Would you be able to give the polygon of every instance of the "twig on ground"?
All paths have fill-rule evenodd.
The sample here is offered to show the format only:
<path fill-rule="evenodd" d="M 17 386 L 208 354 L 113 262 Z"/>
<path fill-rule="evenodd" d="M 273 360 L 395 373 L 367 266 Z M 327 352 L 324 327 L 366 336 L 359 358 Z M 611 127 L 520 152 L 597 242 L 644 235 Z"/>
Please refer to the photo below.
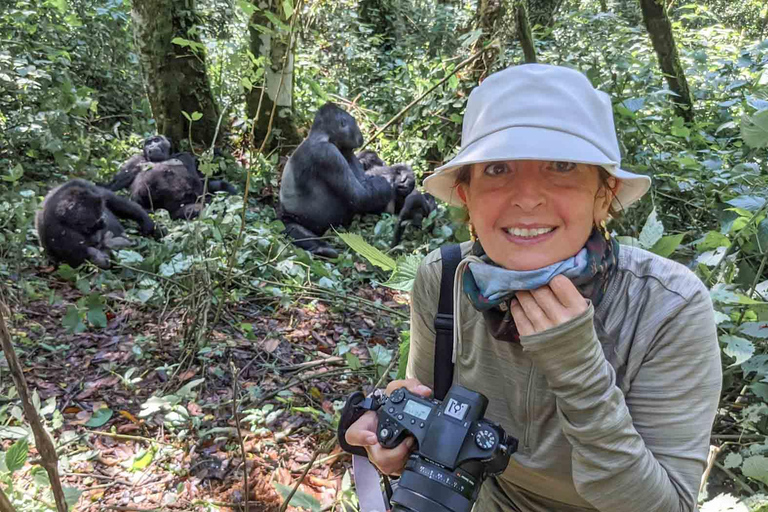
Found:
<path fill-rule="evenodd" d="M 230 361 L 230 365 L 233 377 L 232 390 L 232 411 L 235 422 L 237 438 L 239 443 L 242 458 L 243 470 L 243 476 L 244 494 L 246 498 L 245 505 L 245 512 L 249 512 L 249 507 L 248 498 L 250 494 L 248 476 L 247 453 L 245 449 L 243 436 L 242 436 L 238 411 L 238 381 L 241 373 L 238 372 L 234 362 Z"/>
<path fill-rule="evenodd" d="M 323 444 L 315 451 L 311 459 L 304 469 L 300 477 L 294 485 L 290 493 L 285 499 L 280 507 L 279 512 L 285 512 L 285 510 L 301 484 L 306 477 L 314 462 L 321 453 L 327 453 L 335 443 L 335 438 L 334 440 Z"/>
<path fill-rule="evenodd" d="M 136 436 L 120 434 L 116 434 L 108 432 L 100 431 L 85 431 L 90 434 L 109 437 L 117 439 L 126 440 L 141 441 L 149 443 L 155 443 L 168 446 L 172 446 L 173 444 L 162 441 L 148 438 L 140 436 Z"/>
<path fill-rule="evenodd" d="M 0 488 L 0 512 L 16 512 L 15 508 L 14 508 L 5 494 L 2 488 Z"/>
<path fill-rule="evenodd" d="M 30 425 L 34 436 L 36 448 L 41 457 L 42 465 L 47 472 L 56 503 L 57 512 L 67 512 L 68 508 L 58 471 L 58 459 L 55 448 L 48 433 L 45 429 L 32 402 L 30 392 L 23 374 L 23 369 L 13 348 L 9 331 L 5 319 L 6 315 L 10 318 L 10 312 L 3 303 L 0 303 L 0 345 L 3 351 L 18 394 L 21 400 L 25 416 Z"/>

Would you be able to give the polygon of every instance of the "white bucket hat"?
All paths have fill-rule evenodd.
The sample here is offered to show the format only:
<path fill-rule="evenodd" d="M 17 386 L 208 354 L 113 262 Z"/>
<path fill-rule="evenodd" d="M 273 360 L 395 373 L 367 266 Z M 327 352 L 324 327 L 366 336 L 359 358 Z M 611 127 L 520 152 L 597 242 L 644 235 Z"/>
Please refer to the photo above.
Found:
<path fill-rule="evenodd" d="M 652 183 L 649 177 L 628 172 L 619 168 L 621 158 L 614 125 L 611 99 L 606 93 L 596 90 L 584 75 L 570 68 L 538 64 L 526 64 L 508 68 L 490 76 L 471 92 L 463 119 L 462 142 L 458 155 L 424 181 L 424 186 L 429 193 L 450 204 L 458 206 L 464 205 L 454 191 L 459 168 L 466 165 L 484 162 L 515 160 L 539 160 L 594 164 L 602 167 L 622 182 L 612 206 L 617 210 L 627 207 L 645 194 Z"/>

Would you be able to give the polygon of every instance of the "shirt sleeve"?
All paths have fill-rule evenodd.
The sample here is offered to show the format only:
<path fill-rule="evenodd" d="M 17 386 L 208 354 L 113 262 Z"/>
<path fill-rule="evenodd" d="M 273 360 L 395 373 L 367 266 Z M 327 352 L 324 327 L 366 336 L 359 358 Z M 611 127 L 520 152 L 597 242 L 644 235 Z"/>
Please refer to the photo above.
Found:
<path fill-rule="evenodd" d="M 431 262 L 429 257 L 419 265 L 411 294 L 410 346 L 406 371 L 406 377 L 415 378 L 425 385 L 433 389 L 434 385 L 434 355 L 436 335 L 434 328 L 434 321 L 437 310 L 438 296 L 439 290 L 436 289 L 439 284 L 441 265 Z"/>
<path fill-rule="evenodd" d="M 560 425 L 572 448 L 573 481 L 579 494 L 599 511 L 608 512 L 690 512 L 696 510 L 698 491 L 708 452 L 710 433 L 719 400 L 722 373 L 713 308 L 706 288 L 702 285 L 693 294 L 664 316 L 626 395 L 616 385 L 616 373 L 604 355 L 593 325 L 594 308 L 591 303 L 586 313 L 566 323 L 538 334 L 521 337 L 521 343 L 542 372 L 555 395 Z"/>

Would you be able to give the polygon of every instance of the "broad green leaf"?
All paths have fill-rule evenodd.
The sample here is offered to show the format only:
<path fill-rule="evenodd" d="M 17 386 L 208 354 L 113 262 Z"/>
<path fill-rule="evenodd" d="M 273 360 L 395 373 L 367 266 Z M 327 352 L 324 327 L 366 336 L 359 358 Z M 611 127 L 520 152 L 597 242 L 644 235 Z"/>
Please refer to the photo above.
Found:
<path fill-rule="evenodd" d="M 190 46 L 191 42 L 190 41 L 180 37 L 176 37 L 171 40 L 172 44 L 175 44 L 182 47 L 186 47 Z M 184 112 L 182 112 L 185 116 Z"/>
<path fill-rule="evenodd" d="M 282 4 L 286 19 L 290 19 L 293 14 L 294 9 L 293 4 L 291 0 L 283 0 Z"/>
<path fill-rule="evenodd" d="M 763 219 L 758 225 L 757 236 L 759 244 L 759 249 L 762 253 L 768 251 L 768 219 Z"/>
<path fill-rule="evenodd" d="M 768 485 L 768 457 L 762 456 L 753 456 L 744 460 L 742 467 L 742 473 L 750 478 L 760 481 Z"/>
<path fill-rule="evenodd" d="M 755 372 L 757 376 L 762 377 L 768 376 L 768 355 L 760 354 L 761 355 L 754 356 L 742 364 L 741 368 L 744 372 L 744 377 L 747 377 L 750 373 Z"/>
<path fill-rule="evenodd" d="M 151 448 L 142 453 L 138 454 L 134 459 L 131 468 L 132 471 L 140 471 L 146 468 L 152 461 L 154 457 L 155 450 Z"/>
<path fill-rule="evenodd" d="M 727 345 L 723 350 L 724 353 L 730 357 L 735 358 L 735 362 L 731 366 L 738 365 L 750 359 L 754 355 L 755 349 L 754 345 L 748 340 L 740 337 L 728 335 L 722 335 L 719 340 Z"/>
<path fill-rule="evenodd" d="M 664 257 L 668 257 L 675 251 L 682 241 L 686 233 L 681 233 L 681 234 L 665 236 L 663 237 L 651 247 L 650 251 L 656 254 Z"/>
<path fill-rule="evenodd" d="M 361 366 L 359 358 L 351 352 L 347 352 L 344 356 L 347 364 L 352 370 L 358 370 Z"/>
<path fill-rule="evenodd" d="M 743 459 L 741 455 L 737 453 L 731 453 L 724 459 L 724 466 L 727 468 L 732 469 L 740 467 L 743 461 Z"/>
<path fill-rule="evenodd" d="M 702 241 L 697 244 L 697 249 L 701 251 L 705 251 L 715 249 L 719 247 L 726 247 L 730 245 L 730 239 L 722 233 L 715 231 L 709 231 L 706 235 Z"/>
<path fill-rule="evenodd" d="M 104 425 L 110 420 L 113 415 L 113 411 L 106 407 L 102 407 L 94 412 L 93 416 L 84 425 L 93 428 L 98 428 Z"/>
<path fill-rule="evenodd" d="M 78 333 L 86 331 L 86 327 L 82 320 L 81 314 L 77 307 L 73 305 L 69 305 L 62 321 L 62 324 L 68 333 Z"/>
<path fill-rule="evenodd" d="M 371 358 L 372 362 L 378 366 L 382 366 L 386 367 L 390 364 L 392 357 L 392 352 L 381 345 L 376 345 L 369 347 L 369 351 Z"/>
<path fill-rule="evenodd" d="M 118 250 L 117 255 L 118 261 L 122 264 L 127 264 L 129 265 L 142 262 L 144 259 L 142 255 L 137 252 L 130 250 Z"/>
<path fill-rule="evenodd" d="M 238 0 L 237 4 L 239 8 L 243 11 L 246 17 L 250 18 L 256 10 L 256 7 L 250 2 L 246 0 Z"/>
<path fill-rule="evenodd" d="M 407 292 L 411 291 L 417 273 L 418 267 L 422 258 L 416 255 L 410 255 L 397 261 L 397 266 L 387 282 L 382 285 L 394 289 Z"/>
<path fill-rule="evenodd" d="M 652 248 L 662 237 L 664 233 L 664 227 L 660 220 L 657 217 L 656 209 L 654 208 L 648 217 L 642 230 L 639 236 L 639 242 L 641 246 L 646 249 Z"/>
<path fill-rule="evenodd" d="M 319 512 L 323 508 L 319 500 L 303 491 L 297 489 L 289 504 L 291 506 L 308 510 L 312 512 Z M 275 488 L 283 498 L 283 500 L 287 499 L 293 489 L 293 486 L 284 485 L 274 480 L 273 484 Z"/>
<path fill-rule="evenodd" d="M 758 397 L 762 399 L 764 402 L 768 402 L 768 384 L 762 382 L 758 382 L 749 385 L 750 390 Z"/>
<path fill-rule="evenodd" d="M 102 297 L 97 293 L 92 293 L 88 298 L 88 304 L 87 319 L 90 324 L 98 328 L 105 328 L 107 325 L 107 320 L 102 301 Z"/>
<path fill-rule="evenodd" d="M 367 243 L 359 234 L 353 233 L 345 233 L 337 232 L 340 238 L 351 248 L 356 252 L 367 259 L 370 263 L 383 269 L 389 271 L 396 269 L 396 264 L 395 260 L 383 253 L 383 252 Z"/>
<path fill-rule="evenodd" d="M 196 395 L 193 391 L 193 389 L 202 383 L 205 382 L 205 378 L 200 378 L 191 381 L 186 384 L 176 392 L 176 395 L 180 397 L 192 397 Z"/>
<path fill-rule="evenodd" d="M 728 204 L 736 208 L 739 208 L 748 212 L 754 212 L 761 208 L 765 204 L 765 199 L 761 197 L 756 196 L 742 195 L 725 202 Z"/>
<path fill-rule="evenodd" d="M 768 110 L 757 113 L 751 117 L 745 114 L 741 116 L 741 136 L 747 145 L 753 148 L 760 148 L 765 147 L 768 142 Z"/>
<path fill-rule="evenodd" d="M 192 121 L 197 121 L 201 119 L 202 119 L 203 115 L 202 113 L 196 111 L 192 113 L 191 116 Z"/>
<path fill-rule="evenodd" d="M 70 507 L 74 507 L 77 503 L 84 491 L 77 489 L 78 488 L 64 486 L 63 489 L 66 504 Z"/>
<path fill-rule="evenodd" d="M 768 323 L 764 322 L 746 322 L 741 324 L 739 328 L 740 332 L 746 335 L 757 338 L 762 339 L 768 339 Z"/>
<path fill-rule="evenodd" d="M 8 470 L 12 473 L 22 468 L 26 462 L 29 450 L 29 445 L 27 439 L 23 438 L 16 441 L 8 450 L 5 455 L 5 464 Z"/>

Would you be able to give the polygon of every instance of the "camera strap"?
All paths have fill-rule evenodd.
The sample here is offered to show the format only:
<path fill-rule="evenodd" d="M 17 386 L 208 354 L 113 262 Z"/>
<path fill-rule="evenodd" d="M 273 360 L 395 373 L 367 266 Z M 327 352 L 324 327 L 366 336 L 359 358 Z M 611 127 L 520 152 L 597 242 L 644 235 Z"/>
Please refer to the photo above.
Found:
<path fill-rule="evenodd" d="M 390 509 L 385 503 L 384 496 L 382 492 L 379 472 L 367 458 L 359 455 L 353 455 L 353 471 L 355 486 L 358 495 L 359 507 L 359 512 L 386 512 Z"/>
<path fill-rule="evenodd" d="M 453 346 L 453 296 L 454 282 L 456 270 L 462 258 L 460 244 L 441 246 L 442 271 L 437 314 L 434 321 L 434 325 L 436 334 L 434 356 L 434 370 L 433 374 L 434 386 L 434 397 L 439 400 L 443 400 L 453 382 L 454 365 L 452 360 Z"/>

